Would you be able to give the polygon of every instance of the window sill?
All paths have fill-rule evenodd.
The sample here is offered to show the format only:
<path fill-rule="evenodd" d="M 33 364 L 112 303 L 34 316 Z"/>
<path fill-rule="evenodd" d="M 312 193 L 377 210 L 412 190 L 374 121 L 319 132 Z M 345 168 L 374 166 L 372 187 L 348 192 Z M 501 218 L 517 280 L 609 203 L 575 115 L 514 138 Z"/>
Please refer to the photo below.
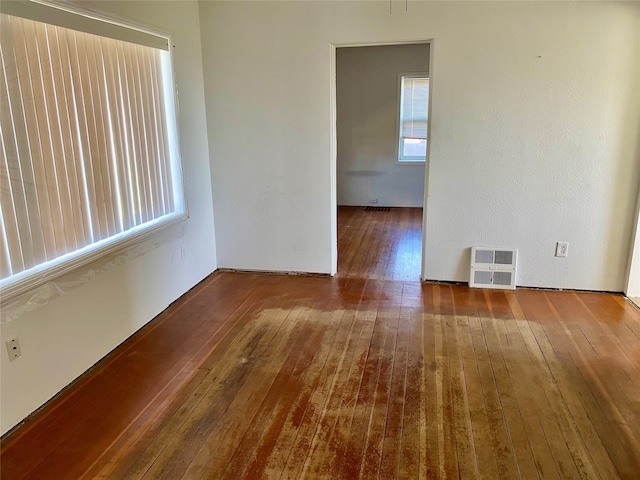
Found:
<path fill-rule="evenodd" d="M 177 212 L 160 218 L 152 224 L 133 232 L 129 231 L 119 235 L 111 237 L 103 244 L 97 248 L 83 249 L 70 253 L 62 262 L 43 269 L 34 271 L 5 285 L 0 282 L 0 302 L 4 304 L 42 285 L 83 266 L 107 256 L 135 246 L 141 244 L 160 232 L 178 223 L 185 221 L 188 217 L 187 212 Z"/>
<path fill-rule="evenodd" d="M 397 160 L 396 163 L 398 165 L 414 165 L 412 166 L 421 165 L 426 165 L 426 161 L 424 160 Z"/>

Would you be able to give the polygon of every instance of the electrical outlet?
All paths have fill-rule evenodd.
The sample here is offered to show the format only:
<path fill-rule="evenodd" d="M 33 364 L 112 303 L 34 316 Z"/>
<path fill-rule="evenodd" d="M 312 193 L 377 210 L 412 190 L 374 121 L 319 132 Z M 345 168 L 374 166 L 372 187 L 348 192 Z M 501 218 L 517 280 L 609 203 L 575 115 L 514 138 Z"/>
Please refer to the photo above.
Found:
<path fill-rule="evenodd" d="M 10 362 L 14 360 L 21 356 L 21 352 L 19 342 L 17 338 L 13 338 L 5 341 L 6 346 Z"/>
<path fill-rule="evenodd" d="M 369 203 L 372 204 L 377 204 L 378 202 L 378 198 L 373 198 L 369 200 Z"/>
<path fill-rule="evenodd" d="M 561 257 L 566 258 L 568 255 L 568 249 L 569 243 L 567 242 L 557 242 L 556 247 L 555 256 L 557 257 Z"/>
<path fill-rule="evenodd" d="M 187 256 L 186 248 L 187 247 L 183 246 L 181 248 L 181 261 L 185 261 Z"/>

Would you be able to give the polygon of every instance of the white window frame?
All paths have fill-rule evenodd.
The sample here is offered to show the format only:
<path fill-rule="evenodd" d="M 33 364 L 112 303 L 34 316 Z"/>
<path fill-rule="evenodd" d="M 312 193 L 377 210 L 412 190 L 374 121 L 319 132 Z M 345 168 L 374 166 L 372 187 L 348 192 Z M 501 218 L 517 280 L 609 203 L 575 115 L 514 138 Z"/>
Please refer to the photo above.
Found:
<path fill-rule="evenodd" d="M 64 1 L 37 0 L 33 1 L 17 1 L 3 0 L 0 4 L 0 12 L 29 19 L 121 40 L 131 43 L 137 43 L 163 50 L 161 63 L 166 130 L 168 139 L 174 211 L 88 245 L 84 247 L 40 264 L 27 270 L 0 280 L 0 298 L 3 303 L 73 270 L 105 256 L 142 243 L 160 231 L 170 226 L 184 221 L 188 216 L 183 181 L 177 122 L 177 102 L 170 35 L 144 26 L 121 20 L 113 15 Z"/>
<path fill-rule="evenodd" d="M 407 157 L 403 156 L 402 118 L 403 82 L 403 78 L 425 78 L 429 83 L 429 91 L 430 89 L 430 83 L 429 74 L 425 72 L 406 72 L 398 74 L 397 103 L 397 125 L 396 132 L 397 136 L 396 149 L 396 163 L 399 165 L 424 165 L 428 156 L 429 146 L 429 131 L 430 129 L 429 118 L 427 118 L 427 135 L 425 157 L 421 157 L 411 156 Z M 427 106 L 427 111 L 429 114 L 430 108 L 429 103 Z M 430 102 L 430 92 L 427 100 Z"/>

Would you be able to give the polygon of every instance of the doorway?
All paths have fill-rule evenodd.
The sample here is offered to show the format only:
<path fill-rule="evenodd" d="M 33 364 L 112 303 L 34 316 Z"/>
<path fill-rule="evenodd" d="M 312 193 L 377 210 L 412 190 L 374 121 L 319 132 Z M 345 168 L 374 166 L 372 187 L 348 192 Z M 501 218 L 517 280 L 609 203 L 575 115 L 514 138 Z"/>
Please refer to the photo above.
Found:
<path fill-rule="evenodd" d="M 345 247 L 344 229 L 352 229 L 350 233 L 363 228 L 359 248 L 368 251 L 369 259 L 361 259 L 360 270 L 367 269 L 363 265 L 370 261 L 386 262 L 387 266 L 405 279 L 419 280 L 424 278 L 424 249 L 427 177 L 430 137 L 427 126 L 431 91 L 431 40 L 399 44 L 333 45 L 332 100 L 333 213 L 336 219 L 332 233 L 334 240 L 334 274 L 353 267 L 352 257 L 345 262 L 344 255 L 355 256 L 355 251 L 341 252 Z M 384 267 L 380 263 L 370 266 L 371 271 L 381 273 Z M 425 151 L 420 155 L 420 144 Z"/>

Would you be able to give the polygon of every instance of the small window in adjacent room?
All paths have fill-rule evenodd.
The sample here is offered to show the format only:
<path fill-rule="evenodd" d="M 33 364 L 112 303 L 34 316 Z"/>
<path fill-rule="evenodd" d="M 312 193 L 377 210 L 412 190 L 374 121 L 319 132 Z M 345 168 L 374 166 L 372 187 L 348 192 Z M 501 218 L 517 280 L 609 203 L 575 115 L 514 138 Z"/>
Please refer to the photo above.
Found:
<path fill-rule="evenodd" d="M 185 217 L 175 111 L 175 101 L 168 37 L 98 16 L 42 3 L 3 1 L 0 10 L 0 285 L 3 301 L 101 256 L 139 241 L 156 230 Z"/>
<path fill-rule="evenodd" d="M 401 75 L 400 80 L 399 130 L 398 155 L 398 161 L 402 163 L 419 162 L 425 162 L 427 149 L 428 115 L 429 83 L 429 78 L 425 75 L 414 74 L 410 75 Z"/>

